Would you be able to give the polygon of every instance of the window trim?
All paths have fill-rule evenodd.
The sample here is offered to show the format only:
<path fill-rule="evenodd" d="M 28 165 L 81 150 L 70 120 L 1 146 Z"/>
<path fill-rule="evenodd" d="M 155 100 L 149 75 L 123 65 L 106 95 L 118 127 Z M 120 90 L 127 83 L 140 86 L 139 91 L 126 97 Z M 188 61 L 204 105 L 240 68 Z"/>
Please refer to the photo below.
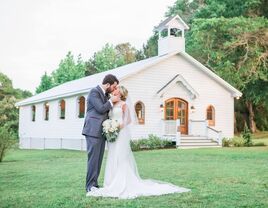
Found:
<path fill-rule="evenodd" d="M 45 102 L 44 105 L 44 121 L 49 121 L 49 113 L 50 107 L 49 102 Z M 46 111 L 46 107 L 48 107 L 48 111 Z"/>
<path fill-rule="evenodd" d="M 58 113 L 58 118 L 61 120 L 65 120 L 66 118 L 66 103 L 65 99 L 60 99 L 58 103 L 58 110 L 59 108 Z M 62 116 L 62 100 L 64 103 L 64 116 Z"/>
<path fill-rule="evenodd" d="M 212 105 L 208 105 L 208 107 L 206 109 L 206 120 L 208 121 L 208 125 L 211 126 L 215 126 L 215 107 Z M 212 120 L 208 119 L 208 111 L 211 107 Z"/>
<path fill-rule="evenodd" d="M 83 95 L 79 96 L 78 95 L 76 102 L 77 105 L 76 118 L 81 119 L 85 118 L 86 110 L 86 97 Z M 81 117 L 80 110 L 80 100 L 83 96 L 84 100 L 84 113 Z"/>
<path fill-rule="evenodd" d="M 144 125 L 145 123 L 145 104 L 141 101 L 137 101 L 134 106 L 135 106 L 135 112 L 138 120 L 138 124 L 140 125 Z M 136 108 L 137 104 L 140 104 L 141 106 L 141 118 L 140 120 L 137 114 Z"/>
<path fill-rule="evenodd" d="M 34 122 L 36 121 L 36 105 L 32 105 L 31 108 L 31 121 Z M 33 109 L 34 107 L 34 111 Z"/>

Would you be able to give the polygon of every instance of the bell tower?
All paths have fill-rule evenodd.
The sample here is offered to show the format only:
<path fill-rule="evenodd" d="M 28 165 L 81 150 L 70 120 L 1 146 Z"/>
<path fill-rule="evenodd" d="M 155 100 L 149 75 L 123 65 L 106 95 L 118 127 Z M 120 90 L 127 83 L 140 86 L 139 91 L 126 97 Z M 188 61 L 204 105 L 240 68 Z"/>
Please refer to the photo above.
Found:
<path fill-rule="evenodd" d="M 154 29 L 154 31 L 157 31 L 159 35 L 158 44 L 158 56 L 159 56 L 170 53 L 175 52 L 185 51 L 185 44 L 184 31 L 189 29 L 189 27 L 178 15 L 167 18 L 163 21 L 157 26 Z"/>

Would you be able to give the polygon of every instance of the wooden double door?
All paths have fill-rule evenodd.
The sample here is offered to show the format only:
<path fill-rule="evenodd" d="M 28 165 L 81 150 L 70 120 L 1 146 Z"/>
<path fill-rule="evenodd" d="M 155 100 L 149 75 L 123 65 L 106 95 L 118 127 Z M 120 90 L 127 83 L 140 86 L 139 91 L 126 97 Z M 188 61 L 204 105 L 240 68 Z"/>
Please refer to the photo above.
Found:
<path fill-rule="evenodd" d="M 172 98 L 165 101 L 165 119 L 168 120 L 175 120 L 180 119 L 180 128 L 181 134 L 188 134 L 188 104 L 185 100 L 178 98 Z"/>

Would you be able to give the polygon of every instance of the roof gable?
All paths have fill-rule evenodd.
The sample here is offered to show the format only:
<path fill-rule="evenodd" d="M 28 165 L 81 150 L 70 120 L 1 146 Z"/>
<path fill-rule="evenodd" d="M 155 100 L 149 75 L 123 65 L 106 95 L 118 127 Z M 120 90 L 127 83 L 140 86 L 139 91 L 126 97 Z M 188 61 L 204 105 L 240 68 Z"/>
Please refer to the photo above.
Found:
<path fill-rule="evenodd" d="M 158 90 L 156 94 L 160 95 L 160 97 L 164 95 L 167 90 L 168 92 L 169 86 L 170 86 L 175 83 L 180 85 L 187 90 L 190 95 L 191 99 L 196 99 L 199 95 L 197 91 L 184 79 L 182 75 L 178 74 L 176 75 L 167 83 L 160 89 Z"/>
<path fill-rule="evenodd" d="M 177 15 L 169 17 L 163 21 L 157 26 L 154 29 L 154 31 L 160 31 L 169 27 L 174 28 L 178 28 L 186 30 L 190 29 L 189 28 L 189 27 L 182 19 L 179 15 Z"/>

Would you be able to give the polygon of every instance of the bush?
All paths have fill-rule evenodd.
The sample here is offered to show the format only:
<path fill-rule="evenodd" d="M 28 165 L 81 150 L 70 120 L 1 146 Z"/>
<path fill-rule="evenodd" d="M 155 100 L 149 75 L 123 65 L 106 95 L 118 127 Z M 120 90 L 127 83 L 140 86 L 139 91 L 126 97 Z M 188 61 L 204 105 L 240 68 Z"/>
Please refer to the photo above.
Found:
<path fill-rule="evenodd" d="M 0 161 L 1 163 L 3 159 L 5 155 L 5 154 L 9 148 L 10 149 L 15 143 L 15 138 L 6 128 L 0 127 Z"/>
<path fill-rule="evenodd" d="M 223 138 L 222 142 L 222 146 L 225 147 L 230 147 L 232 144 L 232 139 L 230 138 Z"/>
<path fill-rule="evenodd" d="M 151 134 L 147 136 L 149 137 L 148 138 L 144 138 L 137 140 L 131 140 L 130 144 L 131 146 L 132 151 L 144 150 L 153 149 L 169 148 L 173 146 L 174 146 L 172 142 L 172 141 L 166 139 L 162 139 L 155 135 Z"/>
<path fill-rule="evenodd" d="M 247 146 L 252 146 L 253 144 L 252 139 L 252 135 L 247 125 L 248 124 L 245 124 L 244 129 L 241 135 L 244 140 L 244 145 Z"/>
<path fill-rule="evenodd" d="M 245 140 L 241 137 L 234 137 L 232 140 L 232 142 L 233 146 L 238 147 L 243 147 L 245 142 Z"/>

